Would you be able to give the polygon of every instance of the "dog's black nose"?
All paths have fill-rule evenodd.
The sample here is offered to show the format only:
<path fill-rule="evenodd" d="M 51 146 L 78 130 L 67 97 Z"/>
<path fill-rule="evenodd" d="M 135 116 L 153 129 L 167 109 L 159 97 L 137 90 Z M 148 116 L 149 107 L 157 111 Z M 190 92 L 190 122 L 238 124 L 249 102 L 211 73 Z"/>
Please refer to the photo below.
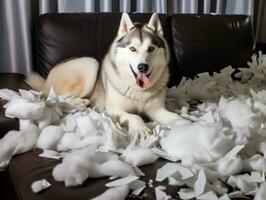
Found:
<path fill-rule="evenodd" d="M 149 67 L 149 65 L 145 63 L 140 63 L 138 66 L 138 68 L 139 72 L 144 73 L 146 73 L 148 71 Z"/>

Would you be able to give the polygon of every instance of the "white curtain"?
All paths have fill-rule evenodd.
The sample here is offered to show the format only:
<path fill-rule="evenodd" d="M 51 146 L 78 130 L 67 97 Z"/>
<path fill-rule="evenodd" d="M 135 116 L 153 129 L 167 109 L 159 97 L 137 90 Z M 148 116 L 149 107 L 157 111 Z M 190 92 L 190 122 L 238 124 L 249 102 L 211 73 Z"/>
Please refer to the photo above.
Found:
<path fill-rule="evenodd" d="M 0 41 L 1 47 L 0 54 L 0 72 L 16 72 L 26 74 L 30 72 L 32 65 L 32 60 L 31 27 L 31 8 L 30 4 L 28 0 L 0 0 Z"/>
<path fill-rule="evenodd" d="M 27 75 L 31 70 L 33 66 L 32 41 L 31 38 L 33 9 L 36 9 L 32 2 L 38 3 L 37 8 L 37 13 L 41 14 L 59 12 L 59 13 L 70 12 L 141 12 L 176 13 L 207 13 L 234 14 L 245 14 L 249 15 L 253 18 L 256 11 L 258 16 L 257 27 L 256 26 L 257 38 L 260 43 L 266 43 L 266 29 L 263 25 L 266 20 L 266 14 L 262 11 L 266 10 L 266 4 L 264 0 L 259 0 L 258 10 L 254 11 L 254 2 L 258 0 L 0 0 L 0 42 L 1 46 L 0 57 L 0 72 L 15 72 Z"/>

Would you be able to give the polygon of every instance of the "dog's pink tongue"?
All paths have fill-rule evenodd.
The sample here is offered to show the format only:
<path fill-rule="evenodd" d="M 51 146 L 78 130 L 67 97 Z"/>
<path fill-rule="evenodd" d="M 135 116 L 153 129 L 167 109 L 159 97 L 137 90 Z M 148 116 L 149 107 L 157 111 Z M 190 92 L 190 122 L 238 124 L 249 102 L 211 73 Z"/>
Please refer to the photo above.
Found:
<path fill-rule="evenodd" d="M 146 74 L 140 73 L 138 74 L 137 75 L 137 84 L 142 88 L 146 88 L 147 87 L 149 83 L 149 79 Z"/>

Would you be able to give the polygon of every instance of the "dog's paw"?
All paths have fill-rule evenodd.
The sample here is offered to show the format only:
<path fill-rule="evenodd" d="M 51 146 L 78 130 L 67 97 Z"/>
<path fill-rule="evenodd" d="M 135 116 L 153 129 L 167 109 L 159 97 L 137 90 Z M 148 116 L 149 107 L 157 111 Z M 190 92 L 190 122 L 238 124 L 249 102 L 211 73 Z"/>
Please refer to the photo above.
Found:
<path fill-rule="evenodd" d="M 150 129 L 146 127 L 147 128 L 143 128 L 145 129 L 135 131 L 134 135 L 136 139 L 144 140 L 145 138 L 146 140 L 147 136 L 148 138 L 151 133 Z"/>
<path fill-rule="evenodd" d="M 136 117 L 136 118 L 129 121 L 129 131 L 131 138 L 136 139 L 145 139 L 151 134 L 151 130 L 146 126 L 144 122 L 140 117 Z"/>
<path fill-rule="evenodd" d="M 90 105 L 91 101 L 88 99 L 84 99 L 77 97 L 71 97 L 68 99 L 68 103 L 74 106 L 79 107 L 85 107 L 89 105 Z"/>

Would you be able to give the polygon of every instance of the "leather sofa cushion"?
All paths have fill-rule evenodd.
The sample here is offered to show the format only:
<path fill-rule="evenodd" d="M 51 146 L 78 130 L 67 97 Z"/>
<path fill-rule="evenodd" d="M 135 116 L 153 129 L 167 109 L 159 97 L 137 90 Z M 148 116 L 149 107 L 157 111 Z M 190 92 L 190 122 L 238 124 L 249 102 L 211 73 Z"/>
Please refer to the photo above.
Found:
<path fill-rule="evenodd" d="M 111 181 L 107 178 L 99 178 L 95 179 L 89 178 L 80 186 L 76 187 L 65 187 L 63 182 L 56 182 L 52 176 L 52 171 L 56 164 L 57 164 L 61 161 L 46 158 L 42 158 L 37 155 L 43 151 L 39 150 L 35 150 L 14 157 L 11 162 L 9 166 L 8 171 L 11 176 L 11 186 L 14 185 L 18 200 L 30 200 L 34 199 L 43 200 L 55 199 L 72 200 L 74 199 L 83 200 L 91 199 L 99 195 L 109 188 L 104 187 L 106 183 Z M 148 183 L 150 178 L 151 179 L 155 180 L 157 169 L 158 169 L 168 162 L 164 160 L 158 160 L 157 162 L 149 165 L 144 166 L 141 168 L 146 175 L 145 177 L 141 177 L 141 179 Z M 51 187 L 37 194 L 33 193 L 30 186 L 31 186 L 32 182 L 44 178 L 51 183 Z M 167 185 L 167 179 L 163 182 L 154 182 L 152 189 L 147 185 L 145 192 L 147 196 L 145 199 L 155 199 L 155 187 L 159 185 Z M 167 186 L 167 193 L 175 197 L 176 197 L 178 189 L 176 186 Z M 132 197 L 127 197 L 127 200 L 132 199 L 137 199 Z"/>

